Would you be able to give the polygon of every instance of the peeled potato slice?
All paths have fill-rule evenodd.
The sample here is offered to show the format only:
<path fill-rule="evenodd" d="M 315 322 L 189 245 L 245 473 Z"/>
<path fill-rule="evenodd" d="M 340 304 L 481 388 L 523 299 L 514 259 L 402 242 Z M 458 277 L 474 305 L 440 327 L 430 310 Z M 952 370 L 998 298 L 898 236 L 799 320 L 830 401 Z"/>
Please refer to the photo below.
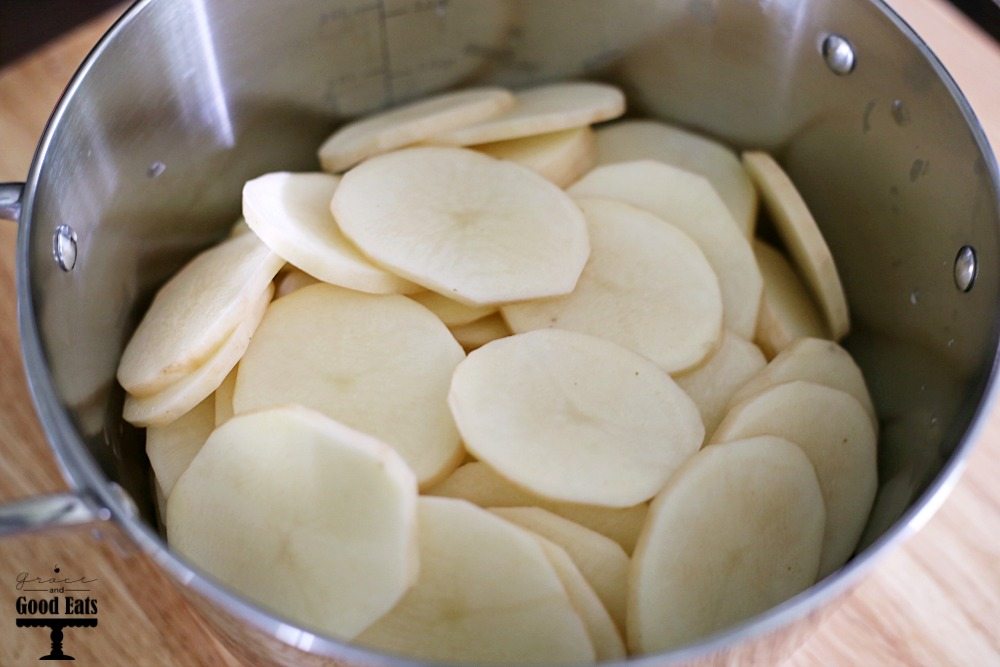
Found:
<path fill-rule="evenodd" d="M 682 371 L 696 365 L 711 352 L 721 334 L 723 310 L 718 281 L 700 248 L 684 233 L 650 213 L 616 201 L 596 199 L 581 199 L 577 201 L 586 216 L 592 248 L 591 256 L 574 291 L 566 296 L 502 306 L 501 313 L 515 333 L 550 327 L 578 331 L 605 338 L 646 356 L 668 372 Z"/>
<path fill-rule="evenodd" d="M 764 281 L 764 288 L 755 340 L 768 357 L 772 357 L 801 337 L 827 338 L 829 334 L 821 316 L 804 286 L 788 262 L 779 251 L 760 241 L 755 241 L 753 247 Z"/>
<path fill-rule="evenodd" d="M 699 448 L 705 433 L 696 407 L 677 385 L 649 360 L 609 341 L 570 331 L 546 329 L 499 339 L 471 353 L 455 370 L 447 400 L 468 451 L 502 475 L 537 494 L 556 500 L 625 508 L 653 497 L 684 459 Z"/>
<path fill-rule="evenodd" d="M 146 432 L 146 452 L 159 486 L 165 497 L 169 496 L 177 480 L 193 459 L 215 427 L 215 412 L 214 399 L 211 395 L 173 423 L 163 427 L 149 427 Z"/>
<path fill-rule="evenodd" d="M 732 408 L 711 438 L 712 443 L 732 441 L 762 435 L 773 435 L 792 441 L 801 447 L 815 468 L 827 513 L 819 577 L 824 577 L 843 565 L 852 554 L 867 520 L 877 488 L 876 449 L 877 436 L 868 414 L 857 400 L 847 393 L 811 382 L 794 381 L 769 388 Z"/>
<path fill-rule="evenodd" d="M 491 508 L 496 514 L 556 544 L 566 552 L 587 582 L 597 595 L 619 629 L 624 631 L 626 618 L 626 584 L 630 558 L 617 543 L 601 534 L 538 507 Z"/>
<path fill-rule="evenodd" d="M 490 342 L 511 335 L 511 331 L 501 316 L 496 313 L 487 317 L 465 325 L 452 327 L 451 331 L 455 338 L 467 352 L 476 349 Z"/>
<path fill-rule="evenodd" d="M 588 82 L 570 82 L 546 85 L 515 92 L 515 105 L 505 112 L 483 121 L 448 132 L 439 133 L 431 139 L 435 143 L 460 146 L 474 145 L 509 140 L 579 127 L 618 117 L 625 112 L 625 98 L 620 90 L 611 85 Z"/>
<path fill-rule="evenodd" d="M 725 203 L 735 221 L 748 238 L 753 237 L 757 214 L 757 193 L 738 157 L 731 149 L 706 137 L 661 122 L 649 120 L 626 120 L 602 127 L 596 132 L 597 160 L 600 165 L 646 159 L 659 161 L 702 176 L 708 180 Z"/>
<path fill-rule="evenodd" d="M 467 502 L 451 499 L 421 497 L 418 502 L 420 572 L 416 583 L 395 608 L 357 637 L 357 643 L 418 660 L 489 665 L 593 663 L 595 654 L 583 622 L 574 609 L 561 582 L 538 541 L 527 532 Z"/>
<path fill-rule="evenodd" d="M 509 160 L 520 164 L 533 170 L 560 187 L 565 188 L 593 167 L 596 161 L 595 132 L 586 126 L 556 132 L 474 146 L 474 149 L 498 159 Z"/>
<path fill-rule="evenodd" d="M 408 149 L 373 158 L 347 173 L 333 197 L 332 210 L 345 235 L 377 263 L 420 285 L 468 305 L 485 305 L 568 293 L 573 289 L 589 253 L 586 224 L 577 206 L 563 191 L 524 167 L 465 149 L 424 147 Z"/>
<path fill-rule="evenodd" d="M 275 299 L 282 297 L 304 287 L 321 282 L 310 275 L 298 269 L 292 268 L 279 277 L 276 282 Z"/>
<path fill-rule="evenodd" d="M 419 564 L 416 541 L 416 481 L 403 460 L 387 445 L 301 406 L 287 406 L 234 417 L 214 431 L 177 483 L 167 503 L 167 533 L 171 547 L 229 587 L 292 620 L 342 639 L 351 639 L 392 608 L 416 579 Z"/>
<path fill-rule="evenodd" d="M 717 276 L 722 298 L 725 327 L 745 339 L 753 338 L 763 286 L 763 280 L 750 245 L 723 202 L 707 180 L 696 174 L 652 160 L 643 160 L 602 166 L 593 170 L 570 188 L 568 192 L 577 197 L 599 197 L 617 200 L 647 211 L 678 228 L 697 243 Z"/>
<path fill-rule="evenodd" d="M 202 252 L 171 278 L 159 291 L 125 349 L 118 370 L 118 380 L 128 393 L 138 396 L 150 396 L 159 392 L 192 372 L 212 355 L 247 315 L 284 262 L 253 234 L 243 234 Z"/>
<path fill-rule="evenodd" d="M 418 290 L 412 283 L 372 264 L 343 236 L 330 210 L 330 203 L 340 179 L 325 173 L 302 173 L 274 172 L 249 181 L 243 187 L 243 212 L 248 225 L 271 250 L 298 268 L 325 282 L 369 293 L 405 293 Z"/>
<path fill-rule="evenodd" d="M 217 389 L 240 360 L 263 317 L 273 293 L 273 286 L 268 285 L 246 318 L 205 363 L 190 374 L 156 394 L 139 398 L 130 395 L 126 396 L 122 418 L 136 426 L 166 426 L 192 409 Z"/>
<path fill-rule="evenodd" d="M 766 367 L 761 369 L 732 395 L 730 403 L 737 404 L 775 385 L 797 380 L 809 381 L 846 392 L 858 400 L 876 426 L 877 417 L 861 370 L 847 351 L 832 341 L 813 338 L 801 338 L 778 354 Z"/>
<path fill-rule="evenodd" d="M 727 331 L 723 335 L 720 347 L 704 362 L 696 368 L 674 377 L 675 381 L 692 399 L 699 409 L 707 433 L 712 433 L 724 417 L 728 406 L 735 392 L 757 374 L 765 368 L 767 362 L 763 354 L 757 346 Z"/>
<path fill-rule="evenodd" d="M 497 312 L 497 308 L 493 306 L 469 306 L 448 298 L 432 291 L 425 291 L 410 295 L 410 298 L 427 308 L 437 316 L 447 326 L 451 327 L 465 325 L 484 318 Z"/>
<path fill-rule="evenodd" d="M 743 164 L 758 189 L 778 232 L 795 263 L 798 267 L 824 315 L 834 340 L 839 340 L 849 333 L 850 323 L 847 302 L 833 257 L 810 211 L 789 177 L 771 156 L 762 152 L 745 152 L 743 156 Z"/>
<path fill-rule="evenodd" d="M 233 407 L 232 400 L 238 369 L 238 365 L 233 368 L 215 391 L 213 400 L 214 406 L 214 425 L 217 427 L 233 416 Z"/>
<path fill-rule="evenodd" d="M 405 297 L 396 295 L 369 295 L 319 283 L 299 290 L 272 303 L 240 364 L 233 400 L 236 414 L 266 407 L 292 403 L 308 406 L 361 431 L 369 433 L 397 449 L 423 485 L 431 484 L 457 467 L 464 453 L 446 402 L 452 372 L 465 355 L 443 324 L 429 311 Z"/>
<path fill-rule="evenodd" d="M 651 504 L 649 517 L 636 549 L 629 580 L 628 647 L 636 653 L 651 653 L 680 647 L 760 613 L 806 589 L 815 580 L 823 536 L 824 504 L 811 462 L 796 445 L 776 437 L 759 437 L 703 449 L 680 469 Z"/>
<path fill-rule="evenodd" d="M 440 95 L 370 115 L 342 126 L 322 144 L 318 151 L 320 163 L 325 171 L 337 173 L 351 167 L 365 159 L 423 141 L 437 134 L 479 122 L 512 107 L 515 99 L 509 91 L 499 88 L 474 88 Z"/>
<path fill-rule="evenodd" d="M 621 546 L 627 554 L 632 553 L 647 511 L 646 504 L 625 508 L 611 508 L 548 500 L 517 487 L 482 462 L 470 462 L 461 466 L 442 482 L 427 490 L 430 495 L 464 499 L 484 508 L 535 506 L 590 529 L 609 538 Z"/>

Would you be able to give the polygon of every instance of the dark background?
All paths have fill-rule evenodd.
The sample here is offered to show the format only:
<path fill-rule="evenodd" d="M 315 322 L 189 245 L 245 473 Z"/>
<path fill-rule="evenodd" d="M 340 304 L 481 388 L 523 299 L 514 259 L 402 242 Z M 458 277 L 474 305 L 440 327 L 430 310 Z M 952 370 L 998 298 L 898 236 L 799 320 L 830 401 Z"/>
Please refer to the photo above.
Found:
<path fill-rule="evenodd" d="M 77 25 L 120 3 L 121 0 L 0 0 L 0 66 L 5 65 Z M 949 0 L 981 26 L 995 39 L 1000 40 L 1000 0 Z"/>

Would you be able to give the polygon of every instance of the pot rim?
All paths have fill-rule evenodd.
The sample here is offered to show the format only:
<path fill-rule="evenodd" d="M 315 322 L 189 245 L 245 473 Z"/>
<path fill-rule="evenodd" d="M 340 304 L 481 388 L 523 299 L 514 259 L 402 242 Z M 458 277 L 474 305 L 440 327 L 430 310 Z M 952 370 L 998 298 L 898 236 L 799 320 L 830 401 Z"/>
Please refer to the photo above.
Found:
<path fill-rule="evenodd" d="M 115 37 L 140 15 L 154 0 L 136 0 L 95 45 L 75 73 L 51 115 L 34 154 L 23 193 L 17 241 L 16 280 L 21 348 L 28 385 L 40 422 L 63 475 L 75 493 L 94 499 L 141 549 L 177 581 L 224 610 L 228 614 L 289 645 L 325 657 L 370 664 L 374 657 L 382 664 L 405 667 L 429 664 L 351 645 L 312 632 L 238 595 L 170 550 L 160 535 L 137 516 L 129 501 L 101 471 L 60 402 L 45 357 L 35 317 L 29 265 L 33 205 L 40 174 L 56 130 L 77 90 L 83 85 L 89 71 Z M 647 666 L 682 663 L 720 654 L 744 640 L 762 637 L 822 607 L 854 586 L 885 553 L 924 526 L 954 488 L 1000 394 L 1000 350 L 995 329 L 993 338 L 994 356 L 981 398 L 971 417 L 971 421 L 945 465 L 923 493 L 885 533 L 837 572 L 775 607 L 733 627 L 676 650 L 605 664 Z M 919 51 L 947 89 L 961 113 L 984 160 L 1000 211 L 1000 173 L 992 150 L 975 113 L 950 74 L 918 34 L 883 0 L 869 0 Z"/>

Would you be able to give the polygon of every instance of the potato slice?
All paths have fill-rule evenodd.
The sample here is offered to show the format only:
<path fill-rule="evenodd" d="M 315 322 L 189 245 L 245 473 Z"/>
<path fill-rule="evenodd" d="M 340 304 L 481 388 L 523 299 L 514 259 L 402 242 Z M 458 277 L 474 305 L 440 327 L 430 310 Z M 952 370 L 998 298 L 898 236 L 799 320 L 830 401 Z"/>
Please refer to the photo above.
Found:
<path fill-rule="evenodd" d="M 705 433 L 696 406 L 676 384 L 649 360 L 609 341 L 572 331 L 544 329 L 497 340 L 475 351 L 456 368 L 447 399 L 466 447 L 472 454 L 520 486 L 551 499 L 613 507 L 628 507 L 653 497 L 680 464 L 700 447 Z"/>
<path fill-rule="evenodd" d="M 451 328 L 452 334 L 467 352 L 476 349 L 492 341 L 511 335 L 511 331 L 504 320 L 498 313 L 494 314 L 471 323 Z"/>
<path fill-rule="evenodd" d="M 505 112 L 483 121 L 447 132 L 439 133 L 430 139 L 433 143 L 458 146 L 474 145 L 515 139 L 554 132 L 588 125 L 620 116 L 625 112 L 625 97 L 618 88 L 605 84 L 589 82 L 568 82 L 540 86 L 515 92 L 515 105 Z"/>
<path fill-rule="evenodd" d="M 586 216 L 592 248 L 591 256 L 574 291 L 566 296 L 502 306 L 501 312 L 513 331 L 522 332 L 551 327 L 578 331 L 605 338 L 646 356 L 668 372 L 682 371 L 696 365 L 712 351 L 721 335 L 723 308 L 716 276 L 701 250 L 686 234 L 652 214 L 620 202 L 600 199 L 579 199 L 578 203 Z"/>
<path fill-rule="evenodd" d="M 609 538 L 539 507 L 491 508 L 496 514 L 556 544 L 566 552 L 587 582 L 597 595 L 619 629 L 625 631 L 627 574 L 630 558 L 618 544 Z"/>
<path fill-rule="evenodd" d="M 293 267 L 282 275 L 280 275 L 276 281 L 275 300 L 304 287 L 321 282 L 307 273 Z"/>
<path fill-rule="evenodd" d="M 731 398 L 738 389 L 766 367 L 767 362 L 763 354 L 757 346 L 725 330 L 720 347 L 709 358 L 695 369 L 674 376 L 675 381 L 692 399 L 699 409 L 707 433 L 712 433 L 724 417 Z"/>
<path fill-rule="evenodd" d="M 778 354 L 766 367 L 761 369 L 732 395 L 730 403 L 734 405 L 748 399 L 766 389 L 789 381 L 802 380 L 816 383 L 846 392 L 858 400 L 868 414 L 877 430 L 878 420 L 862 372 L 849 353 L 835 342 L 814 338 L 801 338 Z"/>
<path fill-rule="evenodd" d="M 183 378 L 207 361 L 248 315 L 269 283 L 285 261 L 273 253 L 254 234 L 243 234 L 202 252 L 178 272 L 160 289 L 123 352 L 117 375 L 122 386 L 133 396 L 153 396 Z"/>
<path fill-rule="evenodd" d="M 572 291 L 589 254 L 586 224 L 576 204 L 561 190 L 527 168 L 465 149 L 424 147 L 404 150 L 370 159 L 345 175 L 333 198 L 332 209 L 345 235 L 377 263 L 420 285 L 468 305 L 485 305 L 563 294 Z"/>
<path fill-rule="evenodd" d="M 431 312 L 403 296 L 366 294 L 318 283 L 299 290 L 272 303 L 240 365 L 233 399 L 235 414 L 292 402 L 308 406 L 363 432 L 370 433 L 395 448 L 413 470 L 422 485 L 430 485 L 456 468 L 464 455 L 446 400 L 452 372 L 465 355 L 442 323 Z"/>
<path fill-rule="evenodd" d="M 211 395 L 191 410 L 167 426 L 148 428 L 146 432 L 146 452 L 158 484 L 165 497 L 169 496 L 177 480 L 187 467 L 215 428 L 215 398 Z"/>
<path fill-rule="evenodd" d="M 594 130 L 585 126 L 566 130 L 516 139 L 473 146 L 474 149 L 498 159 L 514 161 L 533 170 L 560 187 L 566 188 L 595 165 L 597 156 Z"/>
<path fill-rule="evenodd" d="M 469 324 L 493 314 L 497 312 L 497 308 L 493 306 L 469 306 L 432 291 L 423 291 L 410 295 L 410 298 L 427 308 L 437 316 L 446 326 L 453 327 Z"/>
<path fill-rule="evenodd" d="M 649 516 L 636 549 L 629 578 L 628 646 L 635 653 L 651 653 L 677 648 L 748 619 L 810 587 L 816 576 L 823 536 L 824 504 L 811 462 L 796 445 L 776 437 L 760 437 L 704 448 L 681 468 L 651 504 Z"/>
<path fill-rule="evenodd" d="M 632 553 L 647 512 L 647 506 L 642 504 L 626 508 L 609 508 L 590 505 L 552 501 L 524 490 L 508 481 L 482 462 L 470 462 L 462 465 L 443 481 L 425 491 L 430 495 L 464 499 L 483 507 L 491 508 L 533 506 L 538 507 L 590 529 L 609 538 L 619 544 L 628 555 Z"/>
<path fill-rule="evenodd" d="M 697 243 L 717 276 L 722 298 L 725 327 L 745 339 L 752 339 L 755 330 L 763 286 L 763 280 L 750 245 L 723 202 L 707 180 L 699 175 L 652 160 L 642 160 L 601 166 L 593 170 L 570 188 L 569 192 L 576 197 L 599 197 L 617 200 L 647 211 L 678 228 Z"/>
<path fill-rule="evenodd" d="M 770 359 L 798 339 L 803 337 L 828 338 L 829 334 L 821 316 L 804 286 L 791 266 L 779 251 L 761 241 L 754 241 L 754 252 L 764 279 L 764 290 L 755 337 L 755 341 Z"/>
<path fill-rule="evenodd" d="M 758 200 L 757 193 L 738 157 L 731 149 L 711 139 L 683 129 L 653 120 L 627 120 L 601 127 L 596 133 L 597 161 L 602 164 L 648 159 L 659 161 L 702 176 L 708 180 L 725 203 L 734 220 L 748 239 L 753 236 L 756 224 Z"/>
<path fill-rule="evenodd" d="M 268 285 L 246 318 L 207 361 L 187 376 L 156 394 L 140 398 L 130 395 L 126 396 L 122 418 L 136 426 L 166 426 L 192 409 L 217 389 L 240 360 L 246 350 L 255 331 L 262 320 L 273 293 L 273 285 Z"/>
<path fill-rule="evenodd" d="M 819 305 L 834 339 L 839 341 L 850 331 L 850 321 L 847 301 L 833 257 L 820 230 L 806 204 L 791 180 L 780 166 L 769 154 L 761 152 L 745 152 L 743 156 L 743 164 L 757 188 L 781 238 Z"/>
<path fill-rule="evenodd" d="M 514 96 L 508 91 L 501 88 L 472 88 L 427 98 L 365 117 L 340 127 L 319 147 L 318 156 L 323 169 L 333 173 L 340 172 L 370 157 L 422 142 L 435 135 L 482 121 L 514 106 Z"/>
<path fill-rule="evenodd" d="M 338 638 L 351 639 L 394 606 L 417 578 L 416 481 L 406 464 L 389 446 L 302 406 L 287 406 L 234 417 L 215 430 L 176 484 L 167 505 L 167 534 L 171 548 L 231 588 L 285 617 Z"/>
<path fill-rule="evenodd" d="M 467 502 L 452 499 L 421 497 L 418 502 L 420 573 L 416 583 L 395 608 L 357 637 L 359 644 L 422 661 L 490 665 L 593 663 L 595 655 L 583 622 L 574 609 L 561 582 L 538 541 L 527 532 Z"/>
<path fill-rule="evenodd" d="M 248 225 L 271 250 L 295 266 L 322 281 L 360 291 L 379 294 L 388 293 L 407 293 L 420 290 L 414 284 L 372 264 L 342 234 L 330 210 L 330 204 L 340 178 L 324 173 L 303 173 L 273 172 L 248 181 L 243 187 L 243 212 Z"/>
<path fill-rule="evenodd" d="M 232 400 L 238 369 L 238 365 L 233 368 L 215 391 L 213 400 L 214 406 L 214 426 L 219 426 L 233 416 L 233 405 Z"/>
<path fill-rule="evenodd" d="M 823 578 L 844 564 L 852 554 L 867 520 L 877 488 L 876 447 L 877 436 L 868 415 L 857 399 L 842 391 L 810 382 L 794 381 L 772 387 L 737 405 L 730 411 L 710 439 L 713 444 L 763 435 L 779 436 L 799 445 L 812 462 L 820 483 L 827 515 L 819 577 Z"/>

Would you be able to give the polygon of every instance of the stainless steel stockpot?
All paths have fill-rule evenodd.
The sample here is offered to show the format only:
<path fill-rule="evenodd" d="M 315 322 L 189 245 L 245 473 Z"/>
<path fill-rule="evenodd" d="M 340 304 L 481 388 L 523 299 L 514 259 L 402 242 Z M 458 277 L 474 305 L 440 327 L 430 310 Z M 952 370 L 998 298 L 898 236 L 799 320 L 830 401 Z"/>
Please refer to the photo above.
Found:
<path fill-rule="evenodd" d="M 153 557 L 212 623 L 232 650 L 255 664 L 410 665 L 311 633 L 233 594 L 170 551 L 156 528 L 141 435 L 120 420 L 122 393 L 113 378 L 120 352 L 155 288 L 194 252 L 221 237 L 238 214 L 242 182 L 267 170 L 315 168 L 314 149 L 331 129 L 348 117 L 432 92 L 484 82 L 515 86 L 584 76 L 616 83 L 627 92 L 632 115 L 664 118 L 712 134 L 738 147 L 773 150 L 797 182 L 831 245 L 848 292 L 856 332 L 845 342 L 864 368 L 880 416 L 879 495 L 858 554 L 845 568 L 768 613 L 681 651 L 634 660 L 635 664 L 774 662 L 794 648 L 835 600 L 884 554 L 925 522 L 952 488 L 993 400 L 997 333 L 1000 209 L 996 163 L 973 114 L 955 84 L 920 39 L 879 0 L 141 0 L 112 28 L 83 64 L 56 108 L 37 151 L 26 183 L 0 186 L 0 215 L 18 220 L 17 284 L 23 355 L 36 409 L 72 492 L 0 507 L 0 533 L 103 520 Z"/>

